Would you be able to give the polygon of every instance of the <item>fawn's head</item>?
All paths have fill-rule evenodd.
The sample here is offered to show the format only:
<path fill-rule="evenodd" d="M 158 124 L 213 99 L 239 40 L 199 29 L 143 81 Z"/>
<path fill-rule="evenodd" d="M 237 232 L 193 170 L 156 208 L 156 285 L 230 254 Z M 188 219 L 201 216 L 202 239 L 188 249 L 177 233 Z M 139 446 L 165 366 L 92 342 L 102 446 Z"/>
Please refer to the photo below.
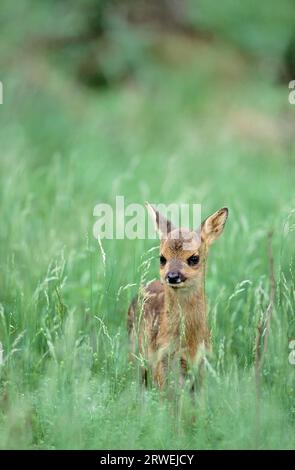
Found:
<path fill-rule="evenodd" d="M 160 271 L 161 281 L 173 289 L 188 288 L 193 288 L 199 283 L 203 281 L 205 270 L 205 265 L 209 246 L 221 235 L 228 216 L 228 208 L 222 208 L 204 220 L 199 228 L 191 231 L 184 228 L 177 228 L 151 205 L 147 203 L 147 207 L 155 222 L 156 228 L 160 236 Z"/>

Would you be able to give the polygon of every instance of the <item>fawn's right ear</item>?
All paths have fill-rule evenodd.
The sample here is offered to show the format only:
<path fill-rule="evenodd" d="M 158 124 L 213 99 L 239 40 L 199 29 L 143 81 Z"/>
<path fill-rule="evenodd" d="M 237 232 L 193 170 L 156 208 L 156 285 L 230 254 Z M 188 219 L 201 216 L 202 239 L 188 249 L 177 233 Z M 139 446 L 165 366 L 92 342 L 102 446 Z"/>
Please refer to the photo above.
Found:
<path fill-rule="evenodd" d="M 208 246 L 220 236 L 223 231 L 228 215 L 228 210 L 226 207 L 219 210 L 210 216 L 205 219 L 201 226 L 201 233 L 202 239 L 206 242 Z"/>
<path fill-rule="evenodd" d="M 173 230 L 175 229 L 175 228 L 171 221 L 167 219 L 157 210 L 150 204 L 146 201 L 145 205 L 150 215 L 154 222 L 155 226 L 155 228 L 159 234 L 161 239 L 166 238 L 169 233 Z"/>

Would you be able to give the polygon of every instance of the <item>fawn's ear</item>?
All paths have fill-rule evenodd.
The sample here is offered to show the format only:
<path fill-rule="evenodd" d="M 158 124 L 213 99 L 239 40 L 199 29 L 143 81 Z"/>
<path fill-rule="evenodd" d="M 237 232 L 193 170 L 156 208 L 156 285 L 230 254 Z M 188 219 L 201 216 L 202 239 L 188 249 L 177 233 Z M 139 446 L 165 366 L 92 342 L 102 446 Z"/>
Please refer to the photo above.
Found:
<path fill-rule="evenodd" d="M 201 226 L 201 236 L 208 246 L 214 241 L 222 234 L 228 215 L 228 208 L 222 208 L 204 220 Z"/>
<path fill-rule="evenodd" d="M 165 238 L 171 231 L 175 229 L 175 228 L 171 221 L 167 219 L 157 210 L 150 204 L 146 201 L 145 205 L 153 221 L 154 221 L 155 227 L 160 236 L 160 238 Z"/>

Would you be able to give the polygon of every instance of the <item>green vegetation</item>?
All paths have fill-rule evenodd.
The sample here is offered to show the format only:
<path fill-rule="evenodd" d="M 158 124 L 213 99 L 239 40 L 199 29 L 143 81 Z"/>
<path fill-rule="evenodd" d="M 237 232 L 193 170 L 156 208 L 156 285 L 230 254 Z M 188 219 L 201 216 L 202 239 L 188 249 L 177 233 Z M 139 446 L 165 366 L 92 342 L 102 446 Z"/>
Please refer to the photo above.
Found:
<path fill-rule="evenodd" d="M 219 37 L 209 41 L 188 36 L 134 30 L 118 34 L 118 41 L 132 64 L 132 76 L 106 88 L 90 89 L 81 84 L 70 72 L 74 58 L 64 53 L 19 52 L 16 29 L 4 28 L 5 46 L 1 40 L 1 80 L 4 85 L 4 104 L 0 106 L 0 191 L 1 213 L 0 236 L 0 338 L 3 348 L 3 363 L 0 367 L 0 448 L 149 448 L 170 449 L 295 448 L 295 367 L 289 364 L 289 340 L 295 339 L 294 240 L 295 174 L 294 107 L 288 103 L 288 86 L 278 84 L 275 65 L 282 48 L 281 44 L 269 61 L 260 57 L 286 23 L 273 19 L 274 36 L 258 36 L 259 55 L 247 55 L 239 49 L 239 22 L 235 31 L 231 20 L 225 35 L 204 5 L 200 17 L 207 15 L 206 27 L 216 28 Z M 92 234 L 94 206 L 100 202 L 114 204 L 116 195 L 124 195 L 127 202 L 202 203 L 203 217 L 225 205 L 231 209 L 223 237 L 212 247 L 208 261 L 207 289 L 210 325 L 212 330 L 213 356 L 209 357 L 204 396 L 195 405 L 196 423 L 191 422 L 192 405 L 186 393 L 180 398 L 181 411 L 175 414 L 169 401 L 161 400 L 156 390 L 142 391 L 137 382 L 137 373 L 127 362 L 128 341 L 125 324 L 128 305 L 143 279 L 148 280 L 158 276 L 157 251 L 149 251 L 157 242 L 142 240 L 108 240 L 102 242 L 105 258 Z M 257 414 L 254 367 L 257 324 L 264 319 L 269 299 L 269 279 L 267 237 L 273 230 L 273 250 L 277 287 L 267 352 L 262 370 L 260 404 Z M 53 17 L 47 19 L 45 7 L 32 25 L 33 32 L 48 21 L 49 29 L 54 28 Z M 240 40 L 250 37 L 248 50 L 253 54 L 253 36 L 250 29 Z M 4 1 L 2 20 L 10 12 L 9 2 Z M 107 70 L 115 70 L 110 58 Z"/>

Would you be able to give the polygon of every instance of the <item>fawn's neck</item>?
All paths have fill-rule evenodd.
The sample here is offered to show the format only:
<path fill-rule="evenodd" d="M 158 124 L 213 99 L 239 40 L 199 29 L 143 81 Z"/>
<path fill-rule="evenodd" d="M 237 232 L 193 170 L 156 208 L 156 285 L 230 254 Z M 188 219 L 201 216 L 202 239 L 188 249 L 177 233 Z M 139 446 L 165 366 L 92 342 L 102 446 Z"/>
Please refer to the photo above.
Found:
<path fill-rule="evenodd" d="M 169 286 L 165 286 L 165 307 L 170 335 L 176 338 L 182 338 L 181 343 L 188 347 L 192 355 L 194 355 L 199 344 L 203 341 L 207 344 L 208 337 L 207 316 L 206 307 L 205 286 L 204 277 L 202 277 L 194 288 L 188 289 L 180 288 L 173 289 Z"/>

